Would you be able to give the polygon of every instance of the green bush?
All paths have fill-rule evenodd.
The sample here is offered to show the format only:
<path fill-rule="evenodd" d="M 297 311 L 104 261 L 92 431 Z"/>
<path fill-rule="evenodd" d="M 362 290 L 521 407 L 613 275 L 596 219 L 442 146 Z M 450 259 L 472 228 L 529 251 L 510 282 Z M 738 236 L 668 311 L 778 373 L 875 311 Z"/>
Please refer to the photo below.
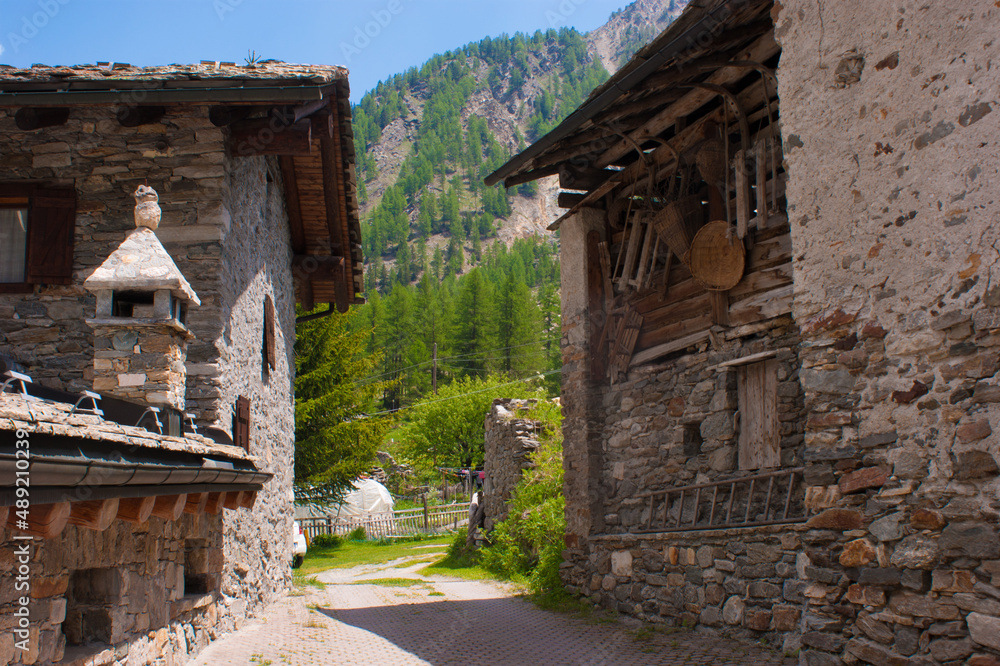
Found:
<path fill-rule="evenodd" d="M 484 566 L 495 574 L 511 579 L 524 580 L 535 594 L 547 594 L 562 588 L 559 572 L 564 544 L 565 526 L 563 484 L 561 417 L 558 406 L 551 403 L 539 403 L 530 416 L 544 424 L 540 445 L 532 459 L 536 467 L 527 470 L 515 489 L 510 500 L 508 517 L 496 526 L 490 537 L 490 544 L 481 551 L 481 560 Z"/>
<path fill-rule="evenodd" d="M 335 534 L 317 534 L 311 541 L 311 546 L 315 548 L 339 548 L 343 543 L 343 538 Z"/>
<path fill-rule="evenodd" d="M 359 526 L 355 528 L 348 534 L 347 539 L 350 541 L 363 541 L 367 539 L 367 534 L 364 526 Z"/>

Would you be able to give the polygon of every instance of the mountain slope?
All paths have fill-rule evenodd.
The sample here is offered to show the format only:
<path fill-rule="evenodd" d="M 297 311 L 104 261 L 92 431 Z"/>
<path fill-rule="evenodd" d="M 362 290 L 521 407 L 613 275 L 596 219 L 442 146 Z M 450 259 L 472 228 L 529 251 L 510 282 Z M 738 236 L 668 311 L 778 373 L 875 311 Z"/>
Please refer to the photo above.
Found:
<path fill-rule="evenodd" d="M 607 24 L 584 36 L 569 28 L 485 39 L 446 53 L 382 82 L 356 105 L 355 114 L 365 252 L 373 271 L 367 287 L 385 289 L 390 285 L 377 277 L 383 265 L 389 280 L 408 283 L 418 278 L 437 249 L 444 253 L 452 273 L 463 273 L 481 260 L 482 248 L 499 239 L 508 245 L 515 239 L 544 233 L 545 226 L 560 213 L 555 204 L 555 178 L 529 184 L 506 193 L 482 187 L 482 178 L 529 142 L 544 134 L 587 98 L 588 93 L 679 14 L 685 2 L 679 0 L 638 0 L 612 15 Z M 401 244 L 411 244 L 407 266 L 400 270 L 397 260 Z M 455 258 L 461 249 L 462 262 Z"/>

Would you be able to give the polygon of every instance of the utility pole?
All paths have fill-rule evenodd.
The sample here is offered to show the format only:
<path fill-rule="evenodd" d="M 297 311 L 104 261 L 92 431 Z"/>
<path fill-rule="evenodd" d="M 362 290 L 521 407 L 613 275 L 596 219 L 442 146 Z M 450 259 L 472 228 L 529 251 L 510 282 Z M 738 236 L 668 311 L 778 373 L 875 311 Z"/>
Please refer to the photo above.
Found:
<path fill-rule="evenodd" d="M 437 395 L 437 345 L 436 341 L 433 345 L 432 385 L 434 394 Z"/>

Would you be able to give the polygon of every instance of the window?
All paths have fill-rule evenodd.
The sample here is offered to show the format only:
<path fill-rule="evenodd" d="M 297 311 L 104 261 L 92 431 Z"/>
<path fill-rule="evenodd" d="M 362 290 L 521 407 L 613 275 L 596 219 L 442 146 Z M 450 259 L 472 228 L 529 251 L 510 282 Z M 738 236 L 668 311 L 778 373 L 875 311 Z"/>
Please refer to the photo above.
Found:
<path fill-rule="evenodd" d="M 46 188 L 35 185 L 9 185 L 0 185 L 0 292 L 30 291 L 33 284 L 69 284 L 72 280 L 73 247 L 76 203 L 75 189 L 67 188 Z"/>
<path fill-rule="evenodd" d="M 773 359 L 739 366 L 737 370 L 740 425 L 738 452 L 739 470 L 750 470 L 779 467 L 780 463 L 780 436 L 777 406 L 777 374 L 778 362 Z"/>
<path fill-rule="evenodd" d="M 17 203 L 17 207 L 0 209 L 0 283 L 19 283 L 25 281 L 25 266 L 27 243 L 27 201 L 23 204 Z"/>

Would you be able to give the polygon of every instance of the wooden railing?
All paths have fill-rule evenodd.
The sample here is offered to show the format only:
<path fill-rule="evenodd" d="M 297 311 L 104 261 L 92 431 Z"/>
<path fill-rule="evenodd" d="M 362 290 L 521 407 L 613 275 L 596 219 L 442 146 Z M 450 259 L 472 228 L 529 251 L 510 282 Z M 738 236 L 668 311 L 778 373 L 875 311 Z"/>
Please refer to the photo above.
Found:
<path fill-rule="evenodd" d="M 804 522 L 809 516 L 804 504 L 804 482 L 802 478 L 803 468 L 794 468 L 715 482 L 679 487 L 644 493 L 637 496 L 648 500 L 644 525 L 632 531 L 642 533 L 713 529 L 770 525 Z"/>
<path fill-rule="evenodd" d="M 468 523 L 468 505 L 464 503 L 453 504 L 401 510 L 365 516 L 345 518 L 302 518 L 298 522 L 310 541 L 318 534 L 334 534 L 344 536 L 359 527 L 363 527 L 368 538 L 400 536 L 441 531 L 448 529 L 455 529 Z"/>

